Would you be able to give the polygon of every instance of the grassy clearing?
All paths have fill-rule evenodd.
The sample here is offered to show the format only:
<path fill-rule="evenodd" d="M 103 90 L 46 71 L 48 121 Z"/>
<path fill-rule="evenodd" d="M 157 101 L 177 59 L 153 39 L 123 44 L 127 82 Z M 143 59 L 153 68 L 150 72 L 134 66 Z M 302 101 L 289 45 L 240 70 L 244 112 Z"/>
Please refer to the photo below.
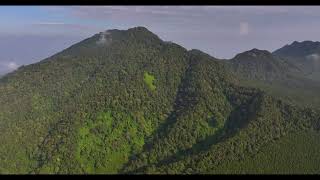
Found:
<path fill-rule="evenodd" d="M 144 80 L 148 87 L 153 91 L 157 88 L 156 87 L 153 83 L 153 82 L 155 79 L 155 77 L 147 72 L 145 72 L 144 75 Z"/>

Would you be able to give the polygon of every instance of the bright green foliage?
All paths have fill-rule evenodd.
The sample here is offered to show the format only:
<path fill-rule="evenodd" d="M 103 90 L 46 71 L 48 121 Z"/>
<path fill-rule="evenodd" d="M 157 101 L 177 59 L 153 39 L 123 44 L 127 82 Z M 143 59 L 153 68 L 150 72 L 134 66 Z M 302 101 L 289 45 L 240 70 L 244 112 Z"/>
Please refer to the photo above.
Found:
<path fill-rule="evenodd" d="M 144 144 L 144 132 L 139 130 L 138 124 L 128 115 L 121 113 L 117 113 L 118 118 L 114 118 L 111 114 L 111 112 L 103 112 L 98 114 L 97 119 L 93 121 L 91 120 L 87 120 L 85 125 L 79 129 L 79 136 L 77 153 L 77 157 L 85 173 L 116 173 L 121 167 L 123 163 L 127 162 L 131 153 L 136 153 L 141 150 L 141 149 Z"/>
<path fill-rule="evenodd" d="M 145 72 L 144 75 L 144 80 L 148 87 L 153 91 L 157 88 L 156 87 L 154 84 L 155 77 L 151 75 L 147 72 Z"/>

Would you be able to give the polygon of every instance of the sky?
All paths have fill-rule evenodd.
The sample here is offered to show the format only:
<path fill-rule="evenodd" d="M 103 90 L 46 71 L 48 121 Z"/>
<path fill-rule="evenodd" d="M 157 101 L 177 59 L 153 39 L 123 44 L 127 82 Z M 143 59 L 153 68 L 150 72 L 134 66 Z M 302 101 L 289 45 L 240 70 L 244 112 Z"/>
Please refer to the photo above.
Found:
<path fill-rule="evenodd" d="M 233 57 L 238 53 L 255 48 L 272 51 L 292 42 L 308 40 L 320 41 L 320 6 L 0 6 L 0 75 L 14 70 L 20 66 L 37 62 L 58 52 L 73 44 L 100 32 L 110 29 L 126 29 L 138 26 L 144 26 L 164 40 L 174 42 L 183 46 L 188 49 L 199 49 L 217 58 L 228 59 Z"/>

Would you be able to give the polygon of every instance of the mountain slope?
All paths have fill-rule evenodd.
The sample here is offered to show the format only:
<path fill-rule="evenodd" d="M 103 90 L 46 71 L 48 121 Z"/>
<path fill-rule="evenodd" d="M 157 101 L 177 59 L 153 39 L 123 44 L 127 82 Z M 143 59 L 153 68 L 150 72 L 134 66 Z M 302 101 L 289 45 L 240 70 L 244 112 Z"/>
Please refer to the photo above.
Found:
<path fill-rule="evenodd" d="M 229 65 L 197 50 L 188 51 L 177 44 L 165 42 L 144 27 L 137 27 L 126 30 L 110 30 L 99 33 L 72 46 L 57 54 L 38 63 L 22 67 L 0 79 L 0 144 L 0 173 L 154 173 L 217 173 L 216 169 L 220 167 L 221 162 L 231 162 L 244 160 L 246 154 L 254 156 L 266 144 L 272 143 L 285 136 L 288 132 L 313 131 L 320 132 L 319 110 L 287 103 L 267 94 L 262 90 L 247 85 L 230 71 Z M 277 63 L 274 68 L 279 68 Z"/>
<path fill-rule="evenodd" d="M 274 55 L 285 58 L 289 61 L 293 63 L 303 70 L 305 76 L 313 80 L 320 81 L 320 42 L 307 41 L 299 42 L 296 41 L 289 45 L 286 45 L 283 47 L 273 52 Z"/>

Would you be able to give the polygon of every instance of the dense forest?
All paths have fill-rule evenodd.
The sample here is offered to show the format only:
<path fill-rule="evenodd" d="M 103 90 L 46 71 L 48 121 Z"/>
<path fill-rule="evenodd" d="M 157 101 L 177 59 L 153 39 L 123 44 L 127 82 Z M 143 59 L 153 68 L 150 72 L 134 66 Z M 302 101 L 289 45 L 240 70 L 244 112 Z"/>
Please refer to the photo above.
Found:
<path fill-rule="evenodd" d="M 320 145 L 320 85 L 315 75 L 320 72 L 316 69 L 312 69 L 312 74 L 284 53 L 272 53 L 255 49 L 242 53 L 229 60 L 218 59 L 198 50 L 188 50 L 175 43 L 164 41 L 144 27 L 137 27 L 126 30 L 110 30 L 96 34 L 38 63 L 21 67 L 15 71 L 0 78 L 0 174 L 7 174 L 142 174 L 205 174 L 238 173 L 320 173 L 320 151 L 316 151 Z M 315 46 L 307 45 L 302 51 L 308 51 Z M 286 47 L 285 53 L 289 54 L 290 47 Z"/>

